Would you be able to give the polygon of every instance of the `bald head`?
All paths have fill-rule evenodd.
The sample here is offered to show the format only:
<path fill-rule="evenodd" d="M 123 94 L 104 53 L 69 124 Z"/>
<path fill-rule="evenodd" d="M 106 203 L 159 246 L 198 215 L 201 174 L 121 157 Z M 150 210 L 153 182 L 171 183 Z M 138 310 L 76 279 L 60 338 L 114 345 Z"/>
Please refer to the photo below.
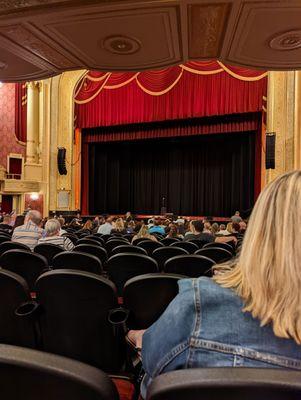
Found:
<path fill-rule="evenodd" d="M 39 211 L 35 210 L 32 210 L 27 213 L 26 218 L 27 222 L 30 221 L 32 221 L 34 224 L 39 225 L 42 219 L 41 213 Z"/>

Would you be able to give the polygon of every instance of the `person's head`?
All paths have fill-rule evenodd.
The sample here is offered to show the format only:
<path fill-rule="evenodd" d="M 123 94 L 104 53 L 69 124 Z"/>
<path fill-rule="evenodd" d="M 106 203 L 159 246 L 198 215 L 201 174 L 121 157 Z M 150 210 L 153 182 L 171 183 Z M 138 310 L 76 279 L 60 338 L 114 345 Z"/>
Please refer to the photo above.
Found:
<path fill-rule="evenodd" d="M 117 232 L 122 232 L 125 228 L 123 219 L 122 218 L 118 218 L 115 222 L 115 230 L 119 231 Z"/>
<path fill-rule="evenodd" d="M 42 217 L 40 212 L 36 210 L 32 210 L 28 212 L 25 218 L 25 221 L 28 222 L 30 221 L 38 226 L 41 222 L 42 221 Z"/>
<path fill-rule="evenodd" d="M 190 222 L 190 231 L 194 234 L 198 234 L 202 232 L 204 228 L 204 224 L 200 221 L 198 220 L 194 220 Z"/>
<path fill-rule="evenodd" d="M 246 222 L 244 221 L 240 221 L 239 224 L 239 230 L 240 232 L 244 232 L 246 230 L 247 226 Z"/>
<path fill-rule="evenodd" d="M 45 226 L 45 230 L 46 234 L 47 237 L 52 236 L 58 236 L 60 231 L 61 226 L 58 220 L 59 219 L 50 219 L 46 222 Z"/>
<path fill-rule="evenodd" d="M 240 227 L 239 223 L 232 223 L 232 233 L 238 233 L 240 229 Z"/>
<path fill-rule="evenodd" d="M 226 229 L 229 233 L 233 233 L 232 223 L 228 223 Z"/>
<path fill-rule="evenodd" d="M 178 236 L 178 228 L 176 224 L 171 224 L 173 223 L 169 224 L 169 229 L 168 236 L 170 237 L 174 237 Z"/>
<path fill-rule="evenodd" d="M 160 226 L 161 222 L 161 220 L 156 218 L 154 221 L 154 226 Z"/>
<path fill-rule="evenodd" d="M 91 220 L 89 218 L 85 223 L 83 227 L 83 229 L 90 230 L 94 229 L 93 228 L 93 224 Z"/>
<path fill-rule="evenodd" d="M 10 224 L 11 220 L 11 219 L 10 215 L 5 215 L 3 218 L 3 223 L 6 224 Z"/>
<path fill-rule="evenodd" d="M 58 223 L 59 222 L 61 227 L 65 225 L 65 219 L 63 217 L 59 217 L 58 219 Z"/>
<path fill-rule="evenodd" d="M 137 237 L 145 237 L 149 236 L 148 230 L 148 226 L 143 224 L 140 229 L 137 235 Z"/>
<path fill-rule="evenodd" d="M 240 212 L 238 211 L 236 211 L 235 214 L 235 216 L 240 216 Z"/>
<path fill-rule="evenodd" d="M 301 221 L 301 171 L 294 171 L 278 177 L 262 191 L 256 203 L 249 221 L 238 259 L 220 266 L 221 270 L 214 277 L 215 281 L 225 287 L 234 289 L 242 299 L 245 305 L 244 310 L 250 312 L 254 318 L 258 318 L 263 326 L 271 322 L 276 336 L 293 339 L 301 345 L 301 270 L 300 266 L 301 252 L 299 228 Z"/>
<path fill-rule="evenodd" d="M 220 231 L 222 231 L 226 229 L 226 228 L 225 224 L 221 224 L 219 228 Z"/>
<path fill-rule="evenodd" d="M 106 223 L 112 224 L 114 218 L 111 216 L 107 216 L 105 222 L 106 220 Z"/>
<path fill-rule="evenodd" d="M 127 211 L 125 217 L 127 218 L 131 217 L 131 212 L 129 211 Z"/>
<path fill-rule="evenodd" d="M 205 222 L 204 224 L 204 228 L 202 228 L 206 231 L 211 231 L 211 223 L 209 222 Z"/>
<path fill-rule="evenodd" d="M 76 218 L 81 219 L 81 215 L 79 211 L 76 215 Z"/>
<path fill-rule="evenodd" d="M 211 231 L 213 235 L 217 234 L 219 230 L 219 225 L 217 223 L 213 223 L 211 227 Z"/>

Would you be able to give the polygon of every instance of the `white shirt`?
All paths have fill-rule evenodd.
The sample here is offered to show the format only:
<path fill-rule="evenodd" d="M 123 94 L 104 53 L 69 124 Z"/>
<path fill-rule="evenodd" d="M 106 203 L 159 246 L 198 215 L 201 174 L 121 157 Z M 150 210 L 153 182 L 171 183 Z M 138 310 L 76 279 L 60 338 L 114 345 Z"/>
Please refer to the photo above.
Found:
<path fill-rule="evenodd" d="M 106 234 L 110 234 L 112 229 L 113 229 L 112 225 L 110 223 L 106 222 L 107 223 L 102 224 L 98 229 L 97 233 Z"/>

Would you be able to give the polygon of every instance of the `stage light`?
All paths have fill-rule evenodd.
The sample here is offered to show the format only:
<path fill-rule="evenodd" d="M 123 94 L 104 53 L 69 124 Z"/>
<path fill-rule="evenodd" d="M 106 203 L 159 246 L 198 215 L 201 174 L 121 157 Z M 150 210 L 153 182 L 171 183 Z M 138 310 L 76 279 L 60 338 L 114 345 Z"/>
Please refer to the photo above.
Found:
<path fill-rule="evenodd" d="M 32 193 L 30 196 L 31 200 L 38 200 L 39 198 L 39 194 L 37 193 Z"/>

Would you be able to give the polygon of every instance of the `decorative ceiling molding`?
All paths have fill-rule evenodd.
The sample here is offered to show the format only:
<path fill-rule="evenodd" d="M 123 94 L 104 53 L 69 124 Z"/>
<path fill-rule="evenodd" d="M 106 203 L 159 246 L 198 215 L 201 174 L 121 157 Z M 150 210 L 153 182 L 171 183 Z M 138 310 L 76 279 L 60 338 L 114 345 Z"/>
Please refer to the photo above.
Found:
<path fill-rule="evenodd" d="M 137 71 L 160 68 L 183 63 L 193 59 L 217 59 L 225 63 L 260 69 L 279 70 L 301 69 L 301 4 L 300 0 L 173 0 L 0 0 L 0 81 L 15 81 L 40 79 L 76 69 L 92 69 L 104 71 Z"/>

